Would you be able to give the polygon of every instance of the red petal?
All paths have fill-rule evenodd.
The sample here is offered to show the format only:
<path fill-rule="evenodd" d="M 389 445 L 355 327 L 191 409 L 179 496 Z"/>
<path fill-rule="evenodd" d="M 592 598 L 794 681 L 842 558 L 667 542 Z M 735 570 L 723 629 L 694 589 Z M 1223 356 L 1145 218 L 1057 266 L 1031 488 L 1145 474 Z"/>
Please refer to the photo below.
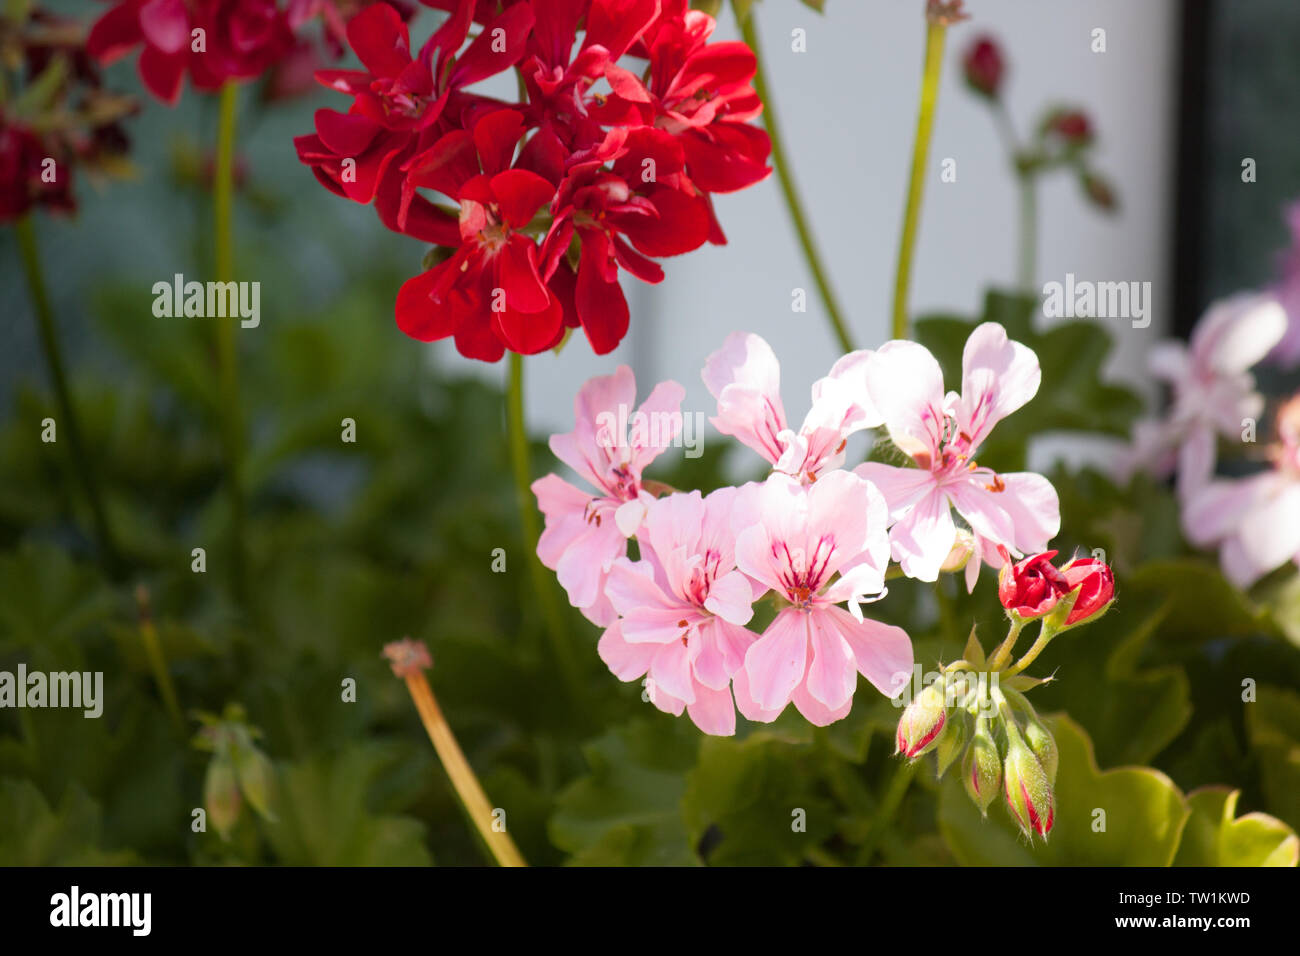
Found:
<path fill-rule="evenodd" d="M 137 9 L 127 3 L 118 3 L 113 6 L 100 18 L 96 21 L 91 29 L 86 42 L 87 53 L 105 65 L 116 61 L 141 42 L 143 35 L 139 22 Z"/>
<path fill-rule="evenodd" d="M 490 184 L 502 215 L 508 224 L 514 228 L 519 229 L 527 225 L 541 207 L 553 197 L 555 189 L 548 181 L 535 173 L 522 169 L 509 169 L 490 178 Z"/>
<path fill-rule="evenodd" d="M 521 354 L 535 354 L 551 347 L 558 342 L 564 328 L 562 307 L 558 299 L 549 295 L 545 310 L 530 312 L 522 312 L 509 308 L 493 315 L 494 328 L 510 349 Z"/>
<path fill-rule="evenodd" d="M 606 270 L 605 253 L 601 243 L 584 241 L 575 290 L 575 300 L 578 314 L 593 350 L 597 354 L 606 354 L 614 349 L 626 334 L 629 326 L 629 312 L 626 300 L 617 281 L 607 282 L 604 276 Z"/>
<path fill-rule="evenodd" d="M 617 226 L 641 253 L 655 257 L 678 255 L 696 249 L 706 241 L 710 231 L 709 213 L 704 196 L 690 197 L 679 191 L 668 187 L 661 187 L 648 195 L 659 212 L 658 218 L 639 215 L 618 216 Z"/>
<path fill-rule="evenodd" d="M 167 54 L 175 54 L 185 49 L 190 42 L 190 19 L 183 0 L 151 0 L 139 8 L 139 23 L 147 45 Z"/>
<path fill-rule="evenodd" d="M 449 81 L 452 87 L 467 86 L 508 69 L 520 60 L 526 52 L 528 36 L 535 22 L 532 8 L 529 4 L 519 3 L 508 8 L 490 24 L 485 25 L 480 34 L 458 59 Z"/>
<path fill-rule="evenodd" d="M 623 55 L 631 44 L 641 36 L 660 12 L 660 0 L 593 0 L 587 18 L 584 48 L 596 45 L 604 47 L 609 53 L 611 62 Z"/>
<path fill-rule="evenodd" d="M 396 300 L 395 313 L 397 325 L 407 336 L 422 341 L 432 341 L 444 338 L 456 332 L 457 322 L 453 309 L 446 304 L 439 305 L 434 303 L 429 295 L 439 279 L 439 274 L 449 263 L 443 263 L 438 266 L 408 280 L 401 286 Z"/>
<path fill-rule="evenodd" d="M 170 55 L 160 52 L 155 48 L 146 46 L 142 52 L 138 61 L 137 68 L 142 81 L 148 90 L 162 101 L 170 105 L 175 105 L 179 98 L 186 62 L 185 54 Z"/>
<path fill-rule="evenodd" d="M 504 299 L 508 309 L 526 313 L 537 313 L 549 307 L 550 296 L 538 273 L 537 266 L 537 248 L 533 240 L 515 234 L 498 253 L 498 279 L 505 294 Z"/>
<path fill-rule="evenodd" d="M 408 31 L 397 12 L 386 3 L 374 3 L 364 9 L 349 21 L 347 27 L 348 42 L 361 61 L 372 74 L 381 77 L 396 77 L 411 61 Z"/>
<path fill-rule="evenodd" d="M 514 110 L 504 109 L 484 115 L 473 127 L 473 137 L 481 162 L 483 172 L 490 175 L 509 168 L 517 144 L 523 133 L 524 125 L 522 114 Z"/>
<path fill-rule="evenodd" d="M 432 188 L 458 202 L 464 185 L 479 174 L 478 162 L 472 137 L 465 130 L 456 130 L 445 135 L 426 151 L 415 159 L 408 173 L 408 183 L 413 187 Z"/>
<path fill-rule="evenodd" d="M 341 157 L 356 157 L 369 147 L 381 130 L 380 126 L 368 118 L 354 114 L 346 114 L 330 109 L 318 109 L 314 116 L 317 133 L 325 146 Z"/>

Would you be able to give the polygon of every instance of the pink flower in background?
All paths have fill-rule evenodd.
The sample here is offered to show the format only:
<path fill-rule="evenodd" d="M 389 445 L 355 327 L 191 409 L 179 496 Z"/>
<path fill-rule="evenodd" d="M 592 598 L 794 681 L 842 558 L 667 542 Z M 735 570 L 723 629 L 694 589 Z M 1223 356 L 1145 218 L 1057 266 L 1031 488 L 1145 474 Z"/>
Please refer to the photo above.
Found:
<path fill-rule="evenodd" d="M 1289 367 L 1300 364 L 1300 201 L 1288 206 L 1285 215 L 1292 238 L 1292 245 L 1283 255 L 1281 262 L 1280 278 L 1274 290 L 1287 315 L 1287 331 L 1269 355 L 1270 362 Z"/>
<path fill-rule="evenodd" d="M 915 460 L 917 468 L 866 462 L 853 470 L 877 486 L 888 502 L 893 523 L 889 534 L 893 557 L 908 576 L 926 581 L 936 580 L 959 535 L 950 511 L 954 508 L 969 525 L 975 539 L 975 555 L 967 562 L 966 583 L 972 589 L 980 567 L 979 557 L 994 567 L 1000 567 L 999 544 L 1015 555 L 1043 551 L 1060 526 L 1058 494 L 1044 477 L 1029 472 L 1000 474 L 978 466 L 974 456 L 995 425 L 1030 400 L 1038 390 L 1041 374 L 1037 357 L 1027 346 L 1009 340 L 1002 325 L 984 322 L 971 333 L 964 348 L 962 394 L 944 393 L 942 370 L 932 354 L 920 344 L 907 341 L 889 341 L 868 360 L 866 371 L 872 397 L 896 446 Z"/>
<path fill-rule="evenodd" d="M 572 604 L 597 625 L 609 626 L 617 615 L 603 591 L 611 563 L 626 555 L 627 538 L 637 533 L 651 495 L 642 491 L 642 470 L 677 439 L 681 426 L 680 404 L 685 392 L 679 384 L 670 381 L 658 384 L 636 412 L 631 411 L 637 394 L 632 369 L 621 365 L 612 375 L 589 379 L 575 398 L 575 430 L 550 437 L 550 449 L 597 491 L 582 490 L 551 473 L 531 485 L 545 519 L 545 529 L 538 542 L 538 555 L 544 566 L 555 571 Z"/>
<path fill-rule="evenodd" d="M 862 618 L 858 603 L 881 596 L 890 552 L 885 528 L 889 512 L 882 496 L 870 483 L 846 471 L 833 471 L 807 486 L 786 475 L 774 474 L 762 485 L 750 486 L 735 511 L 736 561 L 741 571 L 789 602 L 745 655 L 745 663 L 733 678 L 737 706 L 748 719 L 771 722 L 791 701 L 805 718 L 821 727 L 847 715 L 859 672 L 885 695 L 896 696 L 907 682 L 914 661 L 910 641 L 903 629 Z M 852 614 L 837 605 L 848 600 Z"/>
<path fill-rule="evenodd" d="M 1257 420 L 1264 411 L 1264 399 L 1255 389 L 1255 379 L 1249 370 L 1270 352 L 1286 331 L 1286 316 L 1276 298 L 1271 295 L 1242 294 L 1217 303 L 1210 308 L 1196 326 L 1187 345 L 1170 340 L 1153 348 L 1148 363 L 1153 375 L 1171 386 L 1172 409 L 1159 430 L 1147 425 L 1145 452 L 1154 464 L 1168 461 L 1174 451 L 1177 455 L 1180 492 L 1184 494 L 1209 478 L 1215 459 L 1216 436 L 1221 435 L 1239 442 L 1245 419 Z"/>
<path fill-rule="evenodd" d="M 1267 471 L 1241 479 L 1209 480 L 1192 490 L 1185 500 L 1182 512 L 1183 527 L 1190 541 L 1201 547 L 1218 546 L 1223 573 L 1243 590 L 1274 569 L 1291 560 L 1300 565 L 1300 394 L 1283 405 L 1277 415 L 1277 442 L 1270 450 L 1273 467 Z"/>
<path fill-rule="evenodd" d="M 776 471 L 797 477 L 806 482 L 816 481 L 820 474 L 843 465 L 846 438 L 854 432 L 881 424 L 881 418 L 870 398 L 865 378 L 870 351 L 857 351 L 842 357 L 827 376 L 813 385 L 812 406 L 798 433 L 789 428 L 780 394 L 780 366 L 770 346 L 758 335 L 738 332 L 728 336 L 722 348 L 710 355 L 701 376 L 718 403 L 718 415 L 710 420 L 721 433 L 733 436 L 769 461 Z"/>
<path fill-rule="evenodd" d="M 660 709 L 679 716 L 685 708 L 696 725 L 707 734 L 730 735 L 735 732 L 735 712 L 730 683 L 756 636 L 744 626 L 751 619 L 754 593 L 749 580 L 735 567 L 734 536 L 731 526 L 734 503 L 742 491 L 727 486 L 702 499 L 700 492 L 678 493 L 650 502 L 638 536 L 641 560 L 616 559 L 610 570 L 605 591 L 621 618 L 604 632 L 597 647 L 601 657 L 619 679 L 629 681 L 648 675 L 648 698 Z"/>

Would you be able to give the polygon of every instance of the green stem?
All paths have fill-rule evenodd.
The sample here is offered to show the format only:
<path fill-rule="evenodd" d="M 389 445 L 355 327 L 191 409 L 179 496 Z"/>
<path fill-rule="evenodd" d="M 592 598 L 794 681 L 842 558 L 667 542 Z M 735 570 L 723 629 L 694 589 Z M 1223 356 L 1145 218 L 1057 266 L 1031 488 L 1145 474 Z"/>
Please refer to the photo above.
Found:
<path fill-rule="evenodd" d="M 903 762 L 899 764 L 877 809 L 870 828 L 858 853 L 856 865 L 861 866 L 868 865 L 874 855 L 877 845 L 889 829 L 922 761 L 918 759 Z"/>
<path fill-rule="evenodd" d="M 239 386 L 238 352 L 236 343 L 237 317 L 217 319 L 218 409 L 228 477 L 231 515 L 230 528 L 230 567 L 232 587 L 238 596 L 245 595 L 244 550 L 244 526 L 245 510 L 242 467 L 243 428 Z M 235 136 L 238 87 L 231 81 L 222 88 L 220 98 L 217 152 L 214 179 L 214 224 L 216 281 L 223 282 L 234 281 L 234 258 L 232 222 Z"/>
<path fill-rule="evenodd" d="M 1045 619 L 1037 640 L 1020 660 L 1003 674 L 1003 678 L 1013 676 L 1020 673 L 1033 663 L 1054 637 L 1061 633 L 1060 629 L 1050 628 Z"/>
<path fill-rule="evenodd" d="M 140 630 L 146 654 L 155 680 L 167 711 L 177 733 L 183 735 L 186 728 L 186 724 L 179 703 L 176 691 L 169 672 L 163 650 L 155 626 L 149 617 L 141 621 Z"/>
<path fill-rule="evenodd" d="M 1020 634 L 1026 623 L 1022 618 L 1012 618 L 1007 636 L 988 660 L 988 670 L 994 672 L 1000 670 L 1008 661 Z"/>
<path fill-rule="evenodd" d="M 763 122 L 771 142 L 773 166 L 783 195 L 784 201 L 796 231 L 805 260 L 811 272 L 840 348 L 846 353 L 853 351 L 854 347 L 832 288 L 809 223 L 806 218 L 790 166 L 764 67 L 756 24 L 756 17 L 752 10 L 747 17 L 739 18 L 743 39 L 757 57 L 757 69 L 754 80 L 756 91 L 764 107 Z"/>
<path fill-rule="evenodd" d="M 900 240 L 893 306 L 893 338 L 902 339 L 908 336 L 908 300 L 915 243 L 918 228 L 930 143 L 937 103 L 947 25 L 941 22 L 927 21 L 926 47 L 921 94 L 913 153 L 909 187 Z"/>
<path fill-rule="evenodd" d="M 43 352 L 67 435 L 75 472 L 89 504 L 96 537 L 103 560 L 112 573 L 120 567 L 120 560 L 95 475 L 84 447 L 78 418 L 73 403 L 62 358 L 60 344 L 46 287 L 32 220 L 29 215 L 17 222 L 15 228 Z"/>
<path fill-rule="evenodd" d="M 1033 294 L 1036 268 L 1037 219 L 1036 184 L 1032 173 L 1021 172 L 1019 176 L 1020 208 L 1020 226 L 1019 285 L 1022 291 Z"/>
<path fill-rule="evenodd" d="M 517 353 L 509 352 L 510 367 L 507 394 L 507 423 L 512 468 L 524 540 L 525 560 L 529 568 L 534 590 L 545 620 L 545 628 L 562 675 L 575 691 L 579 685 L 577 664 L 565 631 L 562 614 L 546 572 L 536 553 L 540 530 L 531 490 L 529 452 L 524 417 L 523 388 L 523 357 Z"/>

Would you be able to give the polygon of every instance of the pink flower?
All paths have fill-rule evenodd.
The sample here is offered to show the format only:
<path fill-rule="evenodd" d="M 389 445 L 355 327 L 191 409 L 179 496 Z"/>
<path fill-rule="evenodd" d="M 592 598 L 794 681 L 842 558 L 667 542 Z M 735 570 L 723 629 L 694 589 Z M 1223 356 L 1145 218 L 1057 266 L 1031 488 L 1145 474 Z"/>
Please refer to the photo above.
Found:
<path fill-rule="evenodd" d="M 975 453 L 997 423 L 1029 401 L 1038 390 L 1041 374 L 1037 358 L 1029 348 L 1009 340 L 1002 325 L 985 322 L 972 332 L 964 347 L 962 394 L 945 393 L 941 370 L 933 355 L 921 345 L 907 341 L 889 341 L 867 361 L 867 376 L 872 398 L 883 417 L 893 443 L 916 461 L 916 469 L 869 462 L 853 470 L 879 487 L 888 502 L 893 523 L 890 533 L 892 555 L 908 576 L 926 581 L 936 580 L 959 535 L 950 511 L 954 507 L 973 532 L 976 550 L 965 571 L 968 588 L 972 588 L 982 559 L 997 568 L 1002 564 L 995 548 L 1000 545 L 1015 555 L 1043 551 L 1060 528 L 1059 497 L 1045 477 L 1029 472 L 1000 474 L 976 465 Z"/>
<path fill-rule="evenodd" d="M 597 646 L 601 657 L 617 677 L 628 682 L 648 674 L 647 692 L 655 707 L 678 716 L 685 709 L 703 732 L 718 735 L 734 735 L 736 718 L 730 683 L 756 636 L 744 627 L 752 616 L 753 589 L 747 577 L 735 568 L 734 537 L 731 526 L 733 508 L 740 491 L 729 486 L 702 498 L 699 492 L 678 493 L 650 502 L 638 538 L 641 560 L 617 559 L 610 570 L 605 591 L 621 619 L 606 630 Z"/>
<path fill-rule="evenodd" d="M 881 418 L 869 396 L 865 377 L 870 351 L 855 351 L 838 360 L 828 376 L 813 384 L 812 406 L 798 433 L 789 428 L 780 395 L 780 367 L 771 347 L 758 335 L 736 332 L 727 337 L 723 347 L 709 357 L 701 376 L 718 403 L 718 415 L 710 420 L 721 433 L 733 436 L 771 462 L 775 470 L 811 483 L 826 471 L 842 466 L 847 435 L 880 424 Z"/>
<path fill-rule="evenodd" d="M 1273 295 L 1242 294 L 1214 303 L 1198 323 L 1187 345 L 1173 341 L 1158 344 L 1149 357 L 1149 368 L 1155 377 L 1170 384 L 1173 402 L 1167 417 L 1157 423 L 1140 422 L 1134 448 L 1120 472 L 1141 468 L 1159 476 L 1168 473 L 1170 462 L 1177 460 L 1180 493 L 1185 496 L 1209 478 L 1214 466 L 1217 434 L 1239 441 L 1244 419 L 1258 419 L 1264 409 L 1264 398 L 1255 390 L 1255 379 L 1249 370 L 1270 352 L 1286 332 L 1286 315 Z"/>
<path fill-rule="evenodd" d="M 613 375 L 589 379 L 575 397 L 575 430 L 549 438 L 552 451 L 597 490 L 593 492 L 576 487 L 552 473 L 534 482 L 531 488 L 545 517 L 545 529 L 538 542 L 538 555 L 543 565 L 555 571 L 573 606 L 599 626 L 611 625 L 617 615 L 604 593 L 605 581 L 613 561 L 626 555 L 627 539 L 638 532 L 650 495 L 641 489 L 642 470 L 676 439 L 681 427 L 680 404 L 685 392 L 679 384 L 670 381 L 658 384 L 634 415 L 631 411 L 637 393 L 632 369 L 620 365 Z"/>
<path fill-rule="evenodd" d="M 1189 539 L 1199 547 L 1218 545 L 1223 572 L 1237 587 L 1247 588 L 1264 575 L 1290 560 L 1300 565 L 1300 396 L 1292 397 L 1277 414 L 1277 442 L 1270 450 L 1274 468 L 1245 478 L 1207 481 L 1190 492 L 1183 505 L 1182 524 Z"/>
<path fill-rule="evenodd" d="M 807 720 L 821 727 L 845 716 L 849 711 L 859 672 L 884 694 L 896 696 L 909 679 L 913 661 L 910 639 L 902 629 L 863 618 L 858 603 L 882 596 L 889 549 L 886 531 L 887 507 L 881 494 L 869 483 L 847 471 L 832 471 L 811 485 L 803 485 L 789 476 L 774 473 L 763 485 L 751 486 L 734 512 L 733 525 L 738 532 L 736 555 L 739 569 L 789 602 L 746 653 L 744 665 L 733 677 L 737 706 L 748 719 L 770 722 L 792 701 Z M 852 614 L 837 605 L 848 600 Z"/>

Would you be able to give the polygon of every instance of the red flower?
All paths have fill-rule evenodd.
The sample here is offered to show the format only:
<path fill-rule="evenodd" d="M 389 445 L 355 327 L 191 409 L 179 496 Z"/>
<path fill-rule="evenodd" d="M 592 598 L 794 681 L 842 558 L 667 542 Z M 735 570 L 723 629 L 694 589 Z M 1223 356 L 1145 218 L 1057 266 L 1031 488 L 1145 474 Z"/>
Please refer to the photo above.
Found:
<path fill-rule="evenodd" d="M 372 203 L 388 227 L 450 249 L 430 269 L 405 283 L 397 299 L 397 323 L 410 336 L 425 340 L 453 337 L 461 354 L 494 362 L 508 349 L 525 354 L 557 345 L 567 328 L 581 326 L 598 354 L 613 350 L 627 333 L 630 312 L 618 280 L 622 269 L 647 282 L 661 282 L 664 271 L 654 259 L 725 241 L 710 194 L 742 188 L 768 175 L 769 138 L 751 123 L 762 110 L 751 84 L 757 64 L 744 43 L 708 44 L 715 22 L 678 0 L 423 0 L 450 15 L 428 43 L 414 56 L 401 18 L 385 8 L 365 10 L 349 23 L 346 38 L 366 69 L 320 71 L 319 81 L 353 98 L 349 112 L 318 111 L 315 134 L 296 139 L 299 156 L 329 190 L 356 201 Z M 525 102 L 510 105 L 464 88 L 514 65 L 526 91 Z M 634 74 L 616 62 L 625 54 L 649 61 Z M 457 205 L 454 215 L 423 194 L 436 191 Z M 464 50 L 473 22 L 482 27 Z M 608 82 L 608 94 L 594 89 L 599 80 Z"/>
<path fill-rule="evenodd" d="M 256 77 L 293 48 L 293 38 L 285 14 L 270 0 L 119 0 L 94 24 L 87 42 L 88 52 L 104 63 L 111 63 L 142 45 L 138 68 L 143 83 L 157 98 L 173 106 L 178 100 L 186 72 L 197 89 L 217 90 L 230 80 L 244 80 Z"/>
<path fill-rule="evenodd" d="M 1114 578 L 1112 569 L 1106 563 L 1090 558 L 1074 558 L 1062 568 L 1061 572 L 1067 584 L 1067 593 L 1077 591 L 1075 602 L 1065 622 L 1065 626 L 1072 626 L 1098 616 L 1108 608 L 1114 597 Z"/>
<path fill-rule="evenodd" d="M 998 98 L 1005 70 L 1004 58 L 1001 48 L 991 36 L 985 35 L 977 38 L 968 49 L 963 59 L 963 66 L 966 83 L 973 91 L 990 98 Z"/>
<path fill-rule="evenodd" d="M 1093 138 L 1093 128 L 1088 115 L 1078 110 L 1059 110 L 1050 115 L 1047 126 L 1048 132 L 1053 133 L 1061 138 L 1067 146 L 1074 147 L 1088 144 Z"/>
<path fill-rule="evenodd" d="M 481 117 L 471 133 L 464 130 L 451 131 L 412 164 L 406 180 L 409 188 L 433 188 L 460 204 L 460 246 L 451 257 L 405 283 L 397 296 L 397 325 L 409 336 L 428 342 L 454 335 L 458 350 L 466 356 L 496 362 L 507 347 L 526 355 L 557 345 L 564 329 L 562 301 L 543 282 L 538 269 L 538 246 L 534 239 L 521 232 L 555 193 L 554 185 L 533 171 L 512 166 L 510 162 L 525 127 L 518 111 L 502 109 Z"/>
<path fill-rule="evenodd" d="M 998 592 L 1000 601 L 1009 613 L 1025 620 L 1036 619 L 1050 612 L 1062 596 L 1072 590 L 1067 585 L 1067 579 L 1050 562 L 1059 553 L 1055 550 L 1030 556 L 1013 565 L 1006 548 L 998 547 L 1004 563 L 999 573 Z"/>

